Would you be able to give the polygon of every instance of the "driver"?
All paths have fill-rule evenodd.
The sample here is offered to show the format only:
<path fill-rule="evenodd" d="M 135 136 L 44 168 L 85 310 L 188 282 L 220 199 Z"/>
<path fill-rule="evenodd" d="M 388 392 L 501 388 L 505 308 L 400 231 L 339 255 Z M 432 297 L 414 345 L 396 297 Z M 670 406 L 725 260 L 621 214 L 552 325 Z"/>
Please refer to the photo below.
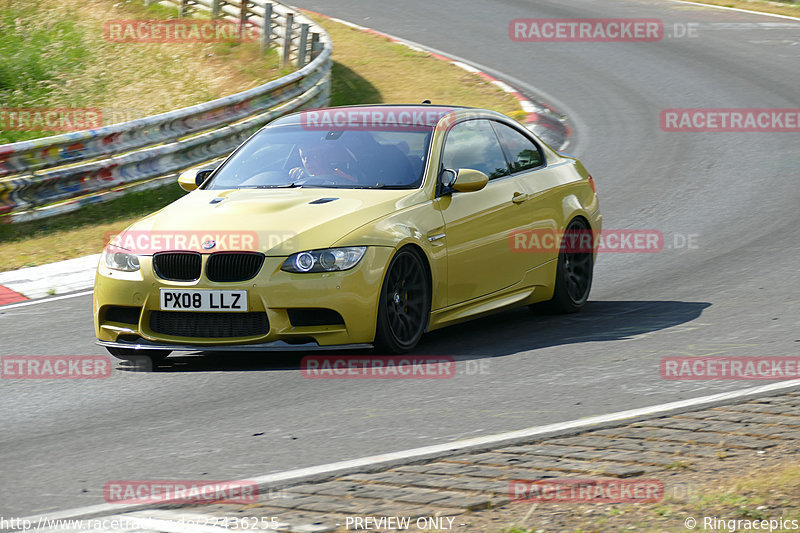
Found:
<path fill-rule="evenodd" d="M 302 165 L 289 170 L 289 176 L 293 181 L 317 177 L 328 178 L 342 178 L 355 184 L 359 180 L 341 167 L 346 167 L 347 160 L 352 158 L 345 148 L 338 145 L 334 142 L 324 140 L 322 143 L 299 148 L 299 153 Z"/>

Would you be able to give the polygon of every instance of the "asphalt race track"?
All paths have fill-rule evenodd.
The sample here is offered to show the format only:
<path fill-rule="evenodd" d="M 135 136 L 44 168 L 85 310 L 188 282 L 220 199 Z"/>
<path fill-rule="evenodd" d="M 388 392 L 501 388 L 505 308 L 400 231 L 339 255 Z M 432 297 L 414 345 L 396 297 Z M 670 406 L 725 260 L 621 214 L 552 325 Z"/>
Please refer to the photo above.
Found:
<path fill-rule="evenodd" d="M 623 410 L 752 386 L 759 383 L 666 381 L 658 375 L 661 357 L 686 355 L 787 356 L 800 354 L 800 249 L 800 138 L 797 133 L 666 133 L 659 128 L 659 112 L 666 108 L 800 108 L 800 22 L 657 0 L 456 0 L 381 2 L 370 0 L 295 0 L 295 4 L 433 47 L 485 67 L 567 114 L 576 133 L 566 151 L 580 157 L 597 181 L 606 229 L 660 229 L 666 246 L 660 253 L 603 254 L 598 260 L 590 305 L 578 316 L 547 318 L 520 309 L 426 335 L 415 353 L 457 356 L 459 376 L 435 380 L 308 380 L 297 369 L 301 354 L 226 354 L 173 357 L 151 374 L 118 364 L 110 379 L 49 381 L 27 380 L 0 383 L 0 449 L 2 453 L 1 514 L 9 517 L 103 502 L 102 485 L 112 479 L 235 479 Z M 85 355 L 106 353 L 94 344 L 89 295 L 0 311 L 0 353 L 7 355 Z M 657 43 L 519 43 L 509 40 L 508 23 L 514 18 L 588 18 L 639 17 L 663 19 L 668 36 Z M 697 23 L 695 37 L 669 37 L 676 24 Z M 694 247 L 675 247 L 691 237 Z"/>

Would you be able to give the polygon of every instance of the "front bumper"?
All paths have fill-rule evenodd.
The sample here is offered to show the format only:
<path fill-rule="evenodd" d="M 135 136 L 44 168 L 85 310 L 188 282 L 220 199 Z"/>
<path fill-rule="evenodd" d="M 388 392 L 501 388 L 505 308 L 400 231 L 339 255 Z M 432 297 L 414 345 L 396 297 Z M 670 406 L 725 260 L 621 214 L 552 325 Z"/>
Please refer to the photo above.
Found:
<path fill-rule="evenodd" d="M 279 270 L 286 257 L 267 257 L 258 275 L 254 278 L 243 282 L 223 283 L 212 282 L 205 278 L 205 265 L 209 254 L 203 255 L 203 274 L 197 281 L 181 282 L 163 280 L 154 275 L 151 256 L 140 256 L 141 269 L 136 272 L 122 272 L 109 269 L 102 264 L 98 266 L 93 302 L 95 331 L 99 344 L 110 347 L 127 348 L 183 350 L 256 350 L 281 349 L 280 344 L 332 346 L 373 343 L 380 290 L 393 249 L 388 247 L 370 246 L 357 266 L 344 272 L 292 274 Z M 268 321 L 268 331 L 263 334 L 240 337 L 189 337 L 170 335 L 153 331 L 150 320 L 152 312 L 160 310 L 160 288 L 248 290 L 248 313 L 265 313 Z M 325 309 L 335 311 L 343 319 L 337 324 L 309 325 L 293 325 L 288 312 L 298 309 Z M 134 308 L 138 310 L 138 323 L 114 321 L 106 316 L 108 310 L 115 307 Z M 219 313 L 236 316 L 241 313 Z"/>

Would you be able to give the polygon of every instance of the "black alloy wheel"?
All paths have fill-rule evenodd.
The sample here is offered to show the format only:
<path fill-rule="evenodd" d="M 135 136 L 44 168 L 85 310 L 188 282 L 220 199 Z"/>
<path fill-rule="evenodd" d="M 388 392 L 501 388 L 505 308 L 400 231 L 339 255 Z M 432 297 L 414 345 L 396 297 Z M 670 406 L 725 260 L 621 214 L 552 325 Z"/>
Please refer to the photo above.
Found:
<path fill-rule="evenodd" d="M 403 247 L 394 257 L 390 263 L 382 288 L 380 297 L 376 331 L 375 345 L 377 349 L 390 353 L 404 353 L 414 348 L 422 336 L 427 325 L 430 308 L 430 291 L 427 273 L 419 254 L 411 249 Z"/>

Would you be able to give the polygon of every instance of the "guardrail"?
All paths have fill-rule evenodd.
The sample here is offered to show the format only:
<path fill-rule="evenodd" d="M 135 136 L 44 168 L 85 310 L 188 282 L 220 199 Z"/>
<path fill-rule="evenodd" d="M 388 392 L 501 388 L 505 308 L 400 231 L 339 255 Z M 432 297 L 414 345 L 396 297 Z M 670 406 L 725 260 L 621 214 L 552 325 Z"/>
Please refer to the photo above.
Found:
<path fill-rule="evenodd" d="M 204 8 L 212 16 L 258 26 L 262 31 L 262 48 L 278 46 L 283 64 L 295 63 L 299 69 L 293 73 L 250 90 L 178 110 L 98 128 L 9 144 L 0 145 L 0 222 L 13 223 L 50 216 L 77 209 L 86 204 L 101 202 L 137 188 L 153 186 L 187 168 L 225 156 L 260 127 L 278 116 L 307 107 L 322 107 L 329 102 L 332 43 L 328 35 L 308 18 L 277 2 L 256 3 L 250 0 L 162 0 L 178 5 L 183 16 Z"/>

